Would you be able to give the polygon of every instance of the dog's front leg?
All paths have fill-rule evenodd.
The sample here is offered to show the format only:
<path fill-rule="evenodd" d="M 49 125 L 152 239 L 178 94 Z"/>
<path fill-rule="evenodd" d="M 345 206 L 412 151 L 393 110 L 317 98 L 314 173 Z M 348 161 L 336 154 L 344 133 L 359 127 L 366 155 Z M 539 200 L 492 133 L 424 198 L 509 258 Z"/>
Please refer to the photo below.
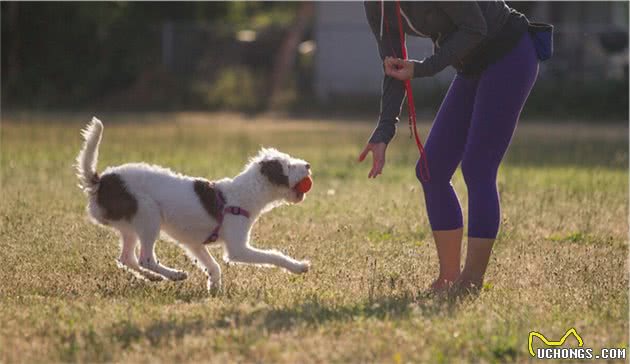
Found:
<path fill-rule="evenodd" d="M 310 267 L 310 263 L 307 261 L 298 261 L 285 255 L 278 251 L 274 250 L 260 250 L 247 245 L 247 246 L 231 251 L 228 250 L 228 259 L 233 262 L 244 263 L 268 265 L 272 265 L 280 267 L 297 274 L 307 272 Z"/>
<path fill-rule="evenodd" d="M 223 238 L 225 242 L 226 254 L 227 260 L 232 262 L 243 263 L 267 265 L 271 265 L 283 268 L 293 273 L 304 273 L 308 271 L 311 264 L 307 261 L 298 261 L 287 256 L 275 250 L 262 250 L 254 248 L 249 245 L 249 226 L 230 229 L 226 229 L 224 225 L 224 231 Z"/>

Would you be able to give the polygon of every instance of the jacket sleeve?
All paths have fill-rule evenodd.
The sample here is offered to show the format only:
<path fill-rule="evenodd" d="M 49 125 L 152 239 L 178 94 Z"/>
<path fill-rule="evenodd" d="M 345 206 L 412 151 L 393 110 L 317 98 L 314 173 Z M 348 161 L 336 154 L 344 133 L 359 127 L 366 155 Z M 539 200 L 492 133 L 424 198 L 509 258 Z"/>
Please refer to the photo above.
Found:
<path fill-rule="evenodd" d="M 401 111 L 402 103 L 405 96 L 405 92 L 404 83 L 391 77 L 384 75 L 382 83 L 382 89 L 379 121 L 370 138 L 368 143 L 377 143 L 382 142 L 387 144 L 394 138 L 396 131 L 396 124 Z M 393 17 L 394 14 L 393 3 L 389 2 L 383 2 L 387 16 L 381 21 L 381 6 L 380 2 L 374 1 L 365 1 L 364 5 L 367 18 L 372 31 L 376 39 L 380 56 L 382 60 L 386 57 L 390 56 L 400 58 L 402 54 L 400 40 L 400 35 L 397 21 Z M 382 38 L 381 35 L 381 25 L 382 27 Z"/>
<path fill-rule="evenodd" d="M 487 34 L 487 25 L 485 19 L 479 6 L 476 1 L 460 1 L 456 2 L 442 2 L 437 6 L 446 13 L 457 28 L 439 47 L 433 55 L 424 59 L 423 61 L 414 61 L 414 78 L 432 76 L 441 71 L 449 65 L 457 65 L 462 63 L 462 59 L 470 53 L 476 46 L 480 44 Z"/>

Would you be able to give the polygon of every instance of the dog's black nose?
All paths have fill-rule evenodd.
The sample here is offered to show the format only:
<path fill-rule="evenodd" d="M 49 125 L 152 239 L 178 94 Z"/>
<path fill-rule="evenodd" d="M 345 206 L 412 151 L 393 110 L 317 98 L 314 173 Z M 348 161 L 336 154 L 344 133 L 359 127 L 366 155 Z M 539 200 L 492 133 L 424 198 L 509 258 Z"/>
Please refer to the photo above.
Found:
<path fill-rule="evenodd" d="M 310 164 L 307 163 L 305 166 L 306 169 L 309 170 L 310 170 Z"/>

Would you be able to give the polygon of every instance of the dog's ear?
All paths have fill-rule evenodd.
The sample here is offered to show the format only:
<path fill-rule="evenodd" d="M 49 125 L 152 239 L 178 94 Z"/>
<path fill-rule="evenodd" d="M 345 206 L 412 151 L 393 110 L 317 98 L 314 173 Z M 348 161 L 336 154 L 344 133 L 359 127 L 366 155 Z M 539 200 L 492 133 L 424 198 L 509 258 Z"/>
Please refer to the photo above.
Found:
<path fill-rule="evenodd" d="M 288 177 L 284 172 L 282 164 L 279 160 L 275 159 L 265 160 L 259 162 L 260 166 L 260 171 L 262 175 L 266 176 L 271 183 L 277 185 L 282 186 L 289 187 L 289 181 Z"/>

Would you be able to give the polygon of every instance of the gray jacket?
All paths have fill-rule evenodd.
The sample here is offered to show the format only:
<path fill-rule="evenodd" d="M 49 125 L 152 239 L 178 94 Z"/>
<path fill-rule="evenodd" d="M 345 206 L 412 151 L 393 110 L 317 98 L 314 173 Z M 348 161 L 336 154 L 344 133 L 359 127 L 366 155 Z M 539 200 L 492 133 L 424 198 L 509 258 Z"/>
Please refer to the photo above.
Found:
<path fill-rule="evenodd" d="M 496 1 L 462 2 L 447 1 L 443 2 L 424 1 L 416 2 L 400 2 L 403 31 L 405 35 L 409 35 L 430 38 L 434 44 L 434 54 L 421 61 L 414 61 L 414 77 L 432 76 L 450 65 L 460 70 L 473 59 L 475 49 L 481 45 L 485 39 L 495 37 L 502 29 L 514 11 L 501 0 Z M 389 56 L 401 58 L 401 47 L 395 3 L 384 1 L 365 1 L 364 6 L 369 24 L 376 38 L 381 59 Z M 382 84 L 381 109 L 379 122 L 370 139 L 370 143 L 389 143 L 394 136 L 405 93 L 403 82 L 385 75 Z"/>

